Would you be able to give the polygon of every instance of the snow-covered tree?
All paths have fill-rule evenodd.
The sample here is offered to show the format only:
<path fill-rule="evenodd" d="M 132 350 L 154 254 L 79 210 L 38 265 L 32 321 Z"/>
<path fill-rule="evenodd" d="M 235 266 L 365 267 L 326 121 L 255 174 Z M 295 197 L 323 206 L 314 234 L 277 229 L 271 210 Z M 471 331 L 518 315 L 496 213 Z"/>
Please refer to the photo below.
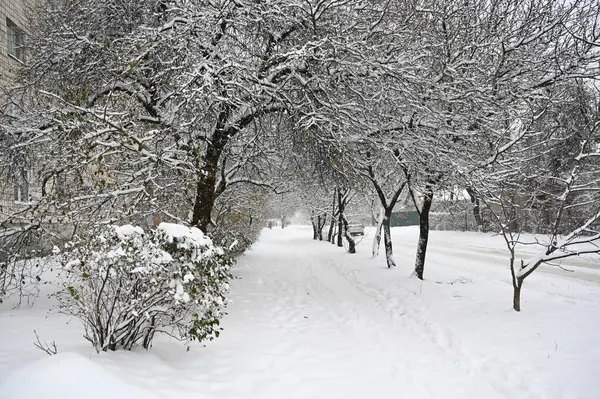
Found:
<path fill-rule="evenodd" d="M 416 276 L 422 278 L 428 238 L 428 213 L 437 191 L 456 186 L 458 177 L 478 168 L 485 168 L 498 160 L 499 155 L 518 142 L 526 130 L 518 127 L 515 121 L 526 126 L 536 120 L 537 116 L 531 112 L 532 105 L 547 96 L 547 91 L 559 82 L 585 76 L 594 76 L 597 68 L 590 62 L 599 56 L 588 37 L 597 37 L 598 29 L 594 22 L 600 13 L 598 3 L 585 1 L 566 4 L 558 1 L 535 2 L 522 2 L 508 0 L 495 3 L 430 1 L 415 17 L 422 29 L 414 30 L 413 41 L 421 48 L 414 89 L 416 96 L 406 98 L 408 112 L 400 114 L 395 123 L 408 154 L 403 165 L 410 173 L 410 184 L 421 197 L 419 209 L 421 224 L 415 269 Z"/>
<path fill-rule="evenodd" d="M 374 150 L 368 150 L 366 154 L 366 160 L 365 173 L 370 182 L 377 196 L 382 212 L 380 212 L 377 229 L 375 234 L 373 248 L 373 255 L 377 254 L 379 249 L 382 229 L 384 234 L 384 241 L 387 265 L 389 269 L 396 266 L 393 256 L 393 246 L 391 236 L 391 220 L 392 212 L 402 195 L 408 182 L 404 173 L 398 173 L 398 169 L 402 167 L 402 162 L 398 148 L 393 147 L 376 153 L 371 152 Z"/>
<path fill-rule="evenodd" d="M 214 227 L 215 205 L 226 190 L 240 184 L 272 185 L 264 155 L 278 139 L 276 119 L 288 119 L 296 131 L 325 120 L 315 106 L 328 111 L 344 108 L 345 98 L 330 100 L 322 84 L 344 75 L 345 64 L 338 60 L 340 52 L 348 54 L 356 42 L 345 42 L 352 29 L 342 21 L 360 20 L 362 2 L 357 0 L 348 2 L 279 0 L 267 2 L 221 0 L 205 2 L 146 0 L 133 2 L 89 0 L 79 1 L 49 0 L 40 2 L 38 12 L 32 19 L 31 33 L 28 37 L 28 59 L 18 78 L 21 88 L 16 102 L 2 117 L 2 156 L 8 165 L 26 153 L 28 167 L 40 187 L 28 204 L 6 216 L 6 225 L 23 227 L 11 231 L 17 235 L 37 229 L 47 229 L 49 224 L 87 231 L 99 223 L 128 222 L 143 225 L 149 218 L 188 222 L 206 232 Z"/>
<path fill-rule="evenodd" d="M 78 209 L 103 208 L 109 203 L 119 213 L 159 213 L 185 220 L 191 210 L 190 222 L 205 231 L 210 228 L 214 204 L 219 194 L 237 180 L 234 174 L 248 163 L 248 149 L 254 142 L 249 136 L 272 130 L 272 125 L 264 122 L 272 115 L 282 112 L 292 116 L 309 108 L 316 99 L 308 96 L 316 90 L 305 81 L 320 72 L 335 48 L 328 44 L 331 23 L 351 9 L 336 2 L 320 1 L 313 4 L 283 0 L 266 3 L 247 1 L 221 1 L 202 3 L 151 0 L 131 3 L 91 0 L 76 3 L 53 0 L 34 23 L 30 45 L 32 57 L 22 75 L 29 107 L 26 117 L 15 116 L 12 125 L 13 132 L 22 127 L 25 142 L 43 150 L 44 176 L 61 176 L 72 192 L 65 203 L 52 203 L 57 208 L 69 207 L 72 218 Z"/>
<path fill-rule="evenodd" d="M 473 180 L 496 223 L 497 227 L 504 239 L 510 255 L 510 267 L 513 286 L 513 309 L 521 311 L 521 291 L 524 280 L 543 264 L 560 267 L 560 259 L 587 253 L 599 254 L 600 188 L 600 170 L 598 162 L 600 158 L 600 96 L 597 89 L 581 82 L 577 85 L 555 86 L 553 90 L 557 103 L 545 104 L 542 117 L 528 128 L 521 141 L 501 156 L 498 163 L 477 174 L 478 181 Z M 540 247 L 539 254 L 529 259 L 519 259 L 516 251 L 523 245 Z M 524 232 L 531 231 L 533 226 L 534 231 L 545 233 L 544 238 L 528 239 L 522 238 Z M 534 218 L 535 224 L 529 223 Z"/>
<path fill-rule="evenodd" d="M 323 193 L 317 208 L 325 207 L 327 195 L 332 203 L 329 237 L 338 224 L 338 240 L 343 233 L 345 199 L 350 191 L 363 193 L 370 184 L 388 215 L 404 189 L 413 198 L 420 217 L 420 232 L 414 269 L 417 277 L 423 279 L 429 229 L 429 213 L 436 196 L 460 186 L 468 189 L 477 223 L 481 203 L 488 204 L 502 193 L 504 204 L 515 204 L 517 185 L 512 177 L 494 178 L 495 168 L 507 168 L 505 159 L 524 143 L 536 147 L 548 139 L 538 133 L 543 114 L 566 97 L 561 85 L 598 76 L 599 5 L 597 1 L 521 0 L 478 1 L 322 0 L 223 0 L 196 2 L 180 0 L 100 1 L 46 0 L 33 26 L 29 44 L 31 56 L 20 75 L 21 91 L 2 119 L 0 166 L 27 165 L 41 185 L 29 203 L 5 216 L 12 240 L 36 230 L 57 234 L 48 225 L 69 226 L 68 232 L 104 223 L 141 223 L 149 217 L 189 223 L 210 234 L 237 220 L 250 225 L 254 214 L 267 215 L 275 208 L 262 198 L 264 189 L 291 192 L 295 189 L 309 190 L 311 178 Z M 542 184 L 550 193 L 538 195 L 537 201 L 554 196 L 561 186 L 547 180 Z M 260 212 L 251 212 L 241 198 L 260 205 Z M 387 240 L 388 265 L 393 265 L 391 239 Z M 481 185 L 489 172 L 493 186 Z M 510 205 L 513 223 L 519 210 Z M 302 207 L 298 198 L 293 198 L 294 210 Z M 318 237 L 321 220 L 315 214 Z M 550 153 L 540 162 L 551 163 Z"/>

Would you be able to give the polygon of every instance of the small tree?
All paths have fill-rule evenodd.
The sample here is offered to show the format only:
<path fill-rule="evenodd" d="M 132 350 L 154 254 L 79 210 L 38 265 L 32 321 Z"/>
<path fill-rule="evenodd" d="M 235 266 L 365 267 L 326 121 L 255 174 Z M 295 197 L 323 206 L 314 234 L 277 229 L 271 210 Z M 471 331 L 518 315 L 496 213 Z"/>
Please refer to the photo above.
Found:
<path fill-rule="evenodd" d="M 547 105 L 542 118 L 529 126 L 521 141 L 500 157 L 498 164 L 479 172 L 478 194 L 485 202 L 503 237 L 510 255 L 510 267 L 513 290 L 513 309 L 519 312 L 521 308 L 521 292 L 524 280 L 543 264 L 561 266 L 556 261 L 581 254 L 600 254 L 600 231 L 598 223 L 600 219 L 600 110 L 600 93 L 581 85 L 577 87 L 556 88 L 556 94 L 561 100 L 554 104 Z M 532 215 L 538 220 L 535 225 L 538 229 L 541 222 L 546 238 L 524 239 L 522 233 L 527 227 L 526 222 Z M 517 259 L 516 250 L 523 245 L 540 247 L 539 253 L 528 259 Z M 538 218 L 540 208 L 544 217 Z"/>
<path fill-rule="evenodd" d="M 77 317 L 84 325 L 86 339 L 90 341 L 97 351 L 125 349 L 129 350 L 136 346 L 149 348 L 156 333 L 164 333 L 181 340 L 211 340 L 219 335 L 219 322 L 226 300 L 231 261 L 221 248 L 213 246 L 212 241 L 198 229 L 175 224 L 161 223 L 157 229 L 145 232 L 140 228 L 129 225 L 109 227 L 98 236 L 88 241 L 80 241 L 63 255 L 62 282 L 64 289 L 57 294 L 60 312 Z"/>
<path fill-rule="evenodd" d="M 387 267 L 391 268 L 396 266 L 393 256 L 393 247 L 391 235 L 391 224 L 392 212 L 407 184 L 408 179 L 405 179 L 397 170 L 400 155 L 399 150 L 395 149 L 394 151 L 381 151 L 375 156 L 368 150 L 366 156 L 367 162 L 364 168 L 364 172 L 371 184 L 378 198 L 381 210 L 375 235 L 372 252 L 374 257 L 378 254 L 381 237 L 382 229 L 384 233 L 384 242 L 386 255 Z"/>
<path fill-rule="evenodd" d="M 327 219 L 327 214 L 323 212 L 319 212 L 313 209 L 311 212 L 311 218 L 310 218 L 313 230 L 313 239 L 321 241 L 323 240 L 323 229 L 326 223 Z"/>
<path fill-rule="evenodd" d="M 339 209 L 337 205 L 337 188 L 334 188 L 333 195 L 333 199 L 331 209 L 331 213 L 330 223 L 328 231 L 327 240 L 328 241 L 333 244 L 335 240 L 335 235 L 336 221 L 338 217 L 339 213 Z"/>
<path fill-rule="evenodd" d="M 356 243 L 353 237 L 348 231 L 348 221 L 345 212 L 347 206 L 353 197 L 353 194 L 351 194 L 351 190 L 347 188 L 337 188 L 338 211 L 338 227 L 337 246 L 342 248 L 343 244 L 342 234 L 348 243 L 348 253 L 356 253 Z"/>
<path fill-rule="evenodd" d="M 410 194 L 419 217 L 419 236 L 416 252 L 414 274 L 421 280 L 423 280 L 425 263 L 429 237 L 430 225 L 429 217 L 434 197 L 434 191 L 438 182 L 442 175 L 440 173 L 439 177 L 428 177 L 424 182 L 423 187 L 416 190 L 412 187 L 409 187 Z M 420 193 L 421 201 L 417 200 L 416 196 L 416 192 Z M 409 179 L 409 175 L 407 173 L 407 179 Z"/>

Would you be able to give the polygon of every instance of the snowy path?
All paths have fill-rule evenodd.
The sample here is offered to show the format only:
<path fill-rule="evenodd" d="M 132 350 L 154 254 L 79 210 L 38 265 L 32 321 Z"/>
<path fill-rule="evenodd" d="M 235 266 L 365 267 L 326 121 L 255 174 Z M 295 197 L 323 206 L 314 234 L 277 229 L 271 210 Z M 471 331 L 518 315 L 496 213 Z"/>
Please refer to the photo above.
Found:
<path fill-rule="evenodd" d="M 409 277 L 416 236 L 412 229 L 394 229 L 398 269 L 386 270 L 384 259 L 371 260 L 369 236 L 359 246 L 359 253 L 351 255 L 330 244 L 310 240 L 310 229 L 298 227 L 282 230 L 265 230 L 258 245 L 240 259 L 234 273 L 240 277 L 232 283 L 232 300 L 221 337 L 205 346 L 193 345 L 188 353 L 179 342 L 158 341 L 150 352 L 92 354 L 78 330 L 62 316 L 47 317 L 42 300 L 33 309 L 0 310 L 0 386 L 9 369 L 44 355 L 31 346 L 31 330 L 36 327 L 44 339 L 57 341 L 60 349 L 83 354 L 122 380 L 162 398 L 246 398 L 251 399 L 292 398 L 592 398 L 600 388 L 596 376 L 600 353 L 595 337 L 600 328 L 600 286 L 584 274 L 577 277 L 542 272 L 525 287 L 523 315 L 511 311 L 509 277 L 498 249 L 486 237 L 465 233 L 433 232 L 425 283 Z M 595 272 L 597 260 L 584 260 L 585 266 Z"/>
<path fill-rule="evenodd" d="M 282 236 L 274 232 L 264 237 L 260 247 L 245 258 L 240 273 L 243 278 L 235 295 L 242 304 L 232 306 L 231 320 L 244 320 L 239 329 L 245 332 L 238 339 L 243 341 L 241 358 L 250 359 L 250 369 L 243 370 L 251 375 L 258 371 L 268 374 L 273 380 L 268 384 L 269 392 L 253 391 L 251 397 L 277 396 L 284 392 L 291 397 L 307 398 L 320 397 L 360 398 L 369 397 L 475 397 L 479 394 L 494 398 L 497 390 L 477 373 L 469 374 L 462 370 L 453 358 L 445 355 L 436 344 L 407 330 L 399 320 L 403 315 L 387 311 L 379 298 L 373 296 L 348 275 L 341 272 L 339 265 L 312 253 L 315 243 L 288 234 Z"/>

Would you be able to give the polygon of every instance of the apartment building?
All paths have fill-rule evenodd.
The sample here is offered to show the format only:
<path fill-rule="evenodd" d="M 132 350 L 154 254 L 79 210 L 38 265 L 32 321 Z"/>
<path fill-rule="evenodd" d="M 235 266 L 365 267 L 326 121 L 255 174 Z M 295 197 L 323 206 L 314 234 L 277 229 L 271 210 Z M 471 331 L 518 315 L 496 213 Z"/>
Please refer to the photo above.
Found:
<path fill-rule="evenodd" d="M 15 71 L 25 59 L 25 41 L 27 29 L 28 11 L 34 0 L 0 0 L 0 105 L 5 105 L 7 98 L 7 91 L 13 83 Z M 12 210 L 17 209 L 31 200 L 31 193 L 29 171 L 18 169 L 5 166 L 0 171 L 0 221 Z M 0 112 L 4 112 L 6 108 L 2 107 Z"/>
<path fill-rule="evenodd" d="M 10 85 L 14 70 L 25 57 L 24 46 L 25 35 L 27 23 L 27 9 L 31 3 L 26 0 L 0 0 L 0 84 L 4 87 Z"/>

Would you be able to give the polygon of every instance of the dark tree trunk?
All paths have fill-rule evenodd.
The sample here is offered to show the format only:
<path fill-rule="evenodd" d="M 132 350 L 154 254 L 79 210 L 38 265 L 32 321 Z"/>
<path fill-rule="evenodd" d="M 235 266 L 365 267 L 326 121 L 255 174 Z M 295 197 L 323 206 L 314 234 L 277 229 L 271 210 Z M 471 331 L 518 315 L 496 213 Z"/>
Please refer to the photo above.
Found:
<path fill-rule="evenodd" d="M 318 238 L 318 222 L 319 221 L 315 222 L 314 211 L 312 211 L 311 214 L 311 222 L 313 230 L 313 240 L 317 240 Z"/>
<path fill-rule="evenodd" d="M 317 215 L 316 225 L 314 226 L 315 232 L 314 239 L 317 240 L 322 236 L 322 233 L 320 232 L 321 226 L 321 215 Z"/>
<path fill-rule="evenodd" d="M 211 216 L 217 194 L 215 190 L 216 179 L 220 158 L 223 150 L 227 144 L 228 140 L 239 131 L 236 129 L 225 129 L 226 123 L 231 114 L 231 110 L 228 106 L 224 106 L 219 113 L 211 141 L 209 141 L 206 150 L 203 161 L 202 169 L 199 171 L 195 199 L 191 224 L 206 233 L 209 225 L 213 222 Z M 223 185 L 217 189 L 221 192 L 225 189 L 224 180 Z"/>
<path fill-rule="evenodd" d="M 336 210 L 337 194 L 337 189 L 334 189 L 333 195 L 332 208 L 331 219 L 328 233 L 327 240 L 328 242 L 333 243 L 334 241 L 334 237 L 335 221 L 337 214 Z"/>
<path fill-rule="evenodd" d="M 513 206 L 511 206 L 511 219 L 509 225 L 509 227 L 510 231 L 515 232 L 517 232 L 519 229 L 519 224 L 517 219 L 516 208 Z"/>
<path fill-rule="evenodd" d="M 516 273 L 514 261 L 515 261 L 514 250 L 515 249 L 511 249 L 510 266 L 511 275 L 512 279 L 513 291 L 513 308 L 515 311 L 520 312 L 520 305 L 521 291 L 523 280 L 523 278 L 519 278 Z"/>
<path fill-rule="evenodd" d="M 484 231 L 483 220 L 481 213 L 479 196 L 478 197 L 476 192 L 470 187 L 467 187 L 466 190 L 469 196 L 471 201 L 473 214 L 476 222 L 478 231 Z"/>
<path fill-rule="evenodd" d="M 328 233 L 327 241 L 332 242 L 334 241 L 335 220 L 335 217 L 332 217 L 331 220 Z"/>
<path fill-rule="evenodd" d="M 544 261 L 540 259 L 535 262 L 535 263 L 527 265 L 527 270 L 524 271 L 525 266 L 522 259 L 518 268 L 516 268 L 514 262 L 515 258 L 514 247 L 511 250 L 510 266 L 513 288 L 513 309 L 518 312 L 521 310 L 520 302 L 521 296 L 521 290 L 525 279 L 537 269 Z M 554 244 L 550 244 L 547 248 L 545 255 L 549 255 L 560 249 Z"/>
<path fill-rule="evenodd" d="M 348 242 L 349 247 L 348 248 L 348 252 L 352 254 L 356 253 L 356 243 L 354 239 L 350 233 L 348 231 L 348 223 L 347 219 L 343 216 L 344 229 L 345 233 L 345 237 Z"/>
<path fill-rule="evenodd" d="M 327 214 L 323 214 L 319 216 L 318 223 L 318 237 L 319 241 L 322 241 L 323 239 L 323 230 L 326 223 L 327 218 Z"/>
<path fill-rule="evenodd" d="M 337 246 L 342 248 L 343 244 L 343 238 L 342 240 L 343 232 L 343 225 L 345 205 L 345 200 L 341 191 L 342 190 L 338 190 L 337 196 L 338 200 L 338 221 L 337 242 Z"/>
<path fill-rule="evenodd" d="M 393 248 L 391 236 L 391 219 L 392 207 L 385 209 L 385 218 L 383 222 L 384 239 L 384 243 L 386 256 L 386 260 L 388 268 L 396 267 L 395 261 L 393 258 Z"/>
<path fill-rule="evenodd" d="M 513 285 L 513 309 L 518 312 L 520 312 L 521 308 L 520 303 L 521 297 L 522 281 L 518 280 L 517 279 L 517 284 Z"/>
<path fill-rule="evenodd" d="M 191 224 L 206 233 L 209 225 L 212 224 L 211 216 L 215 201 L 218 195 L 226 189 L 225 180 L 215 189 L 216 178 L 220 159 L 223 150 L 230 139 L 260 116 L 278 111 L 278 108 L 273 107 L 257 110 L 241 119 L 234 125 L 227 126 L 234 109 L 229 105 L 225 104 L 220 107 L 211 140 L 207 140 L 207 146 L 203 161 L 202 169 L 198 170 L 198 178 L 192 216 Z"/>
<path fill-rule="evenodd" d="M 338 247 L 342 247 L 343 245 L 343 239 L 342 241 L 343 235 L 343 217 L 341 211 L 338 217 L 338 221 L 337 240 L 337 245 Z"/>
<path fill-rule="evenodd" d="M 420 223 L 419 238 L 418 242 L 415 266 L 415 273 L 419 279 L 423 280 L 424 269 L 429 232 L 429 214 L 433 199 L 433 192 L 431 188 L 426 188 L 423 198 L 423 203 L 420 212 Z"/>
<path fill-rule="evenodd" d="M 215 193 L 214 188 L 216 180 L 215 173 L 209 171 L 207 176 L 203 177 L 197 182 L 195 199 L 191 224 L 197 227 L 205 233 L 207 232 L 208 227 L 211 223 L 211 215 L 215 200 Z"/>
<path fill-rule="evenodd" d="M 208 228 L 212 223 L 211 215 L 217 196 L 215 189 L 215 185 L 217 181 L 217 171 L 219 167 L 219 160 L 223 151 L 230 137 L 236 134 L 237 130 L 225 130 L 225 124 L 230 116 L 231 110 L 228 106 L 224 106 L 220 111 L 212 139 L 208 144 L 204 156 L 202 168 L 199 172 L 198 179 L 196 186 L 196 195 L 192 217 L 192 226 L 196 226 L 206 234 Z M 220 194 L 225 189 L 224 180 L 223 185 L 217 188 Z"/>
<path fill-rule="evenodd" d="M 552 222 L 551 223 L 552 217 L 552 213 L 556 211 L 555 210 L 551 208 L 549 204 L 544 204 L 543 207 L 542 211 L 543 227 L 543 232 L 548 234 L 551 230 Z"/>
<path fill-rule="evenodd" d="M 511 255 L 511 271 L 513 287 L 513 309 L 519 313 L 521 309 L 521 292 L 523 284 L 525 279 L 539 267 L 543 262 L 542 260 L 539 260 L 533 264 L 529 264 L 526 269 L 529 269 L 522 274 L 518 275 L 514 267 L 514 249 Z M 548 247 L 545 255 L 549 255 L 559 248 L 553 245 Z M 524 266 L 524 262 L 521 260 L 519 269 L 519 273 L 523 271 Z"/>

